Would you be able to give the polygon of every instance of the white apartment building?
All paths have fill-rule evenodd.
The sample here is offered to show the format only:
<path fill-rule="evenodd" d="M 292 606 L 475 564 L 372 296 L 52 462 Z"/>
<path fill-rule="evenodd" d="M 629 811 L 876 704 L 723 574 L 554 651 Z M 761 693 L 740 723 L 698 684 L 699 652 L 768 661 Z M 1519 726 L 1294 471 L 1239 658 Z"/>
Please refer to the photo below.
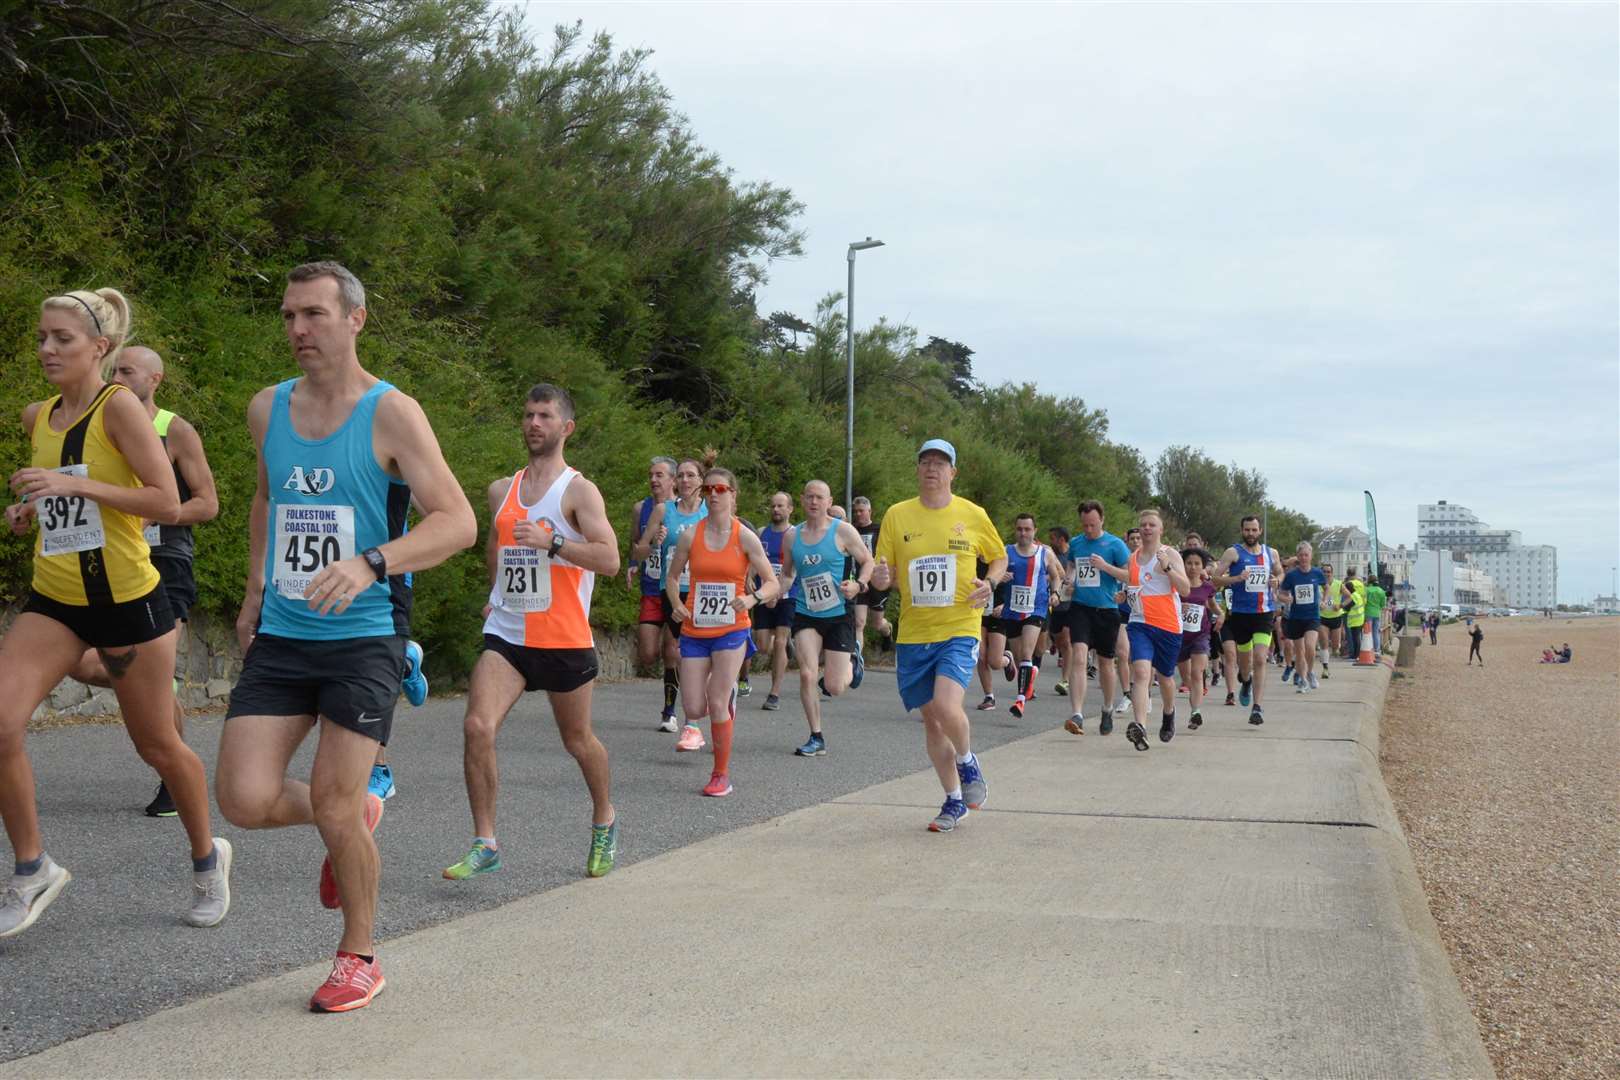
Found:
<path fill-rule="evenodd" d="M 1492 602 L 1533 609 L 1554 608 L 1557 602 L 1557 548 L 1550 545 L 1524 545 L 1518 531 L 1492 529 L 1468 508 L 1442 500 L 1434 504 L 1421 504 L 1418 509 L 1419 548 L 1432 552 L 1436 547 L 1473 556 L 1475 564 L 1492 578 L 1502 595 Z"/>

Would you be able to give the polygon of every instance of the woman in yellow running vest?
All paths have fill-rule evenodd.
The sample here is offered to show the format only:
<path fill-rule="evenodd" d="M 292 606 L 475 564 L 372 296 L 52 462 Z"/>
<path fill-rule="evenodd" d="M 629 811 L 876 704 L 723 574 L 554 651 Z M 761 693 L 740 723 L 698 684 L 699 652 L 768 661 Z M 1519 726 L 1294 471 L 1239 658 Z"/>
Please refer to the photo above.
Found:
<path fill-rule="evenodd" d="M 134 393 L 103 378 L 129 334 L 128 301 L 115 289 L 50 296 L 41 306 L 37 350 L 45 377 L 58 395 L 25 407 L 21 419 L 32 440 L 32 464 L 11 474 L 10 486 L 22 501 L 6 508 L 7 523 L 18 536 L 36 530 L 32 589 L 22 611 L 0 642 L 0 811 L 16 860 L 15 874 L 0 894 L 0 938 L 23 932 L 40 916 L 72 876 L 45 854 L 38 820 L 33 772 L 24 748 L 26 724 L 34 709 L 75 666 L 87 648 L 97 648 L 112 681 L 127 730 L 141 757 L 161 775 L 173 797 L 190 841 L 194 877 L 192 903 L 185 920 L 198 927 L 221 922 L 229 906 L 230 845 L 211 836 L 206 779 L 201 761 L 178 736 L 173 721 L 174 621 L 142 533 L 142 520 L 169 521 L 178 514 L 179 501 L 172 467 L 148 415 Z"/>

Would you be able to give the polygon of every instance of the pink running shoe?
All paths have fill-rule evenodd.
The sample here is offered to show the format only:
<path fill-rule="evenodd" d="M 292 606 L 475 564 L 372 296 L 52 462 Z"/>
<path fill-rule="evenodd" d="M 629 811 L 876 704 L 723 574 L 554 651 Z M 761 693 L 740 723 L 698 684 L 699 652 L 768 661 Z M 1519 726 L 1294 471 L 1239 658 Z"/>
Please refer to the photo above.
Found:
<path fill-rule="evenodd" d="M 328 909 L 335 909 L 341 907 L 341 899 L 329 856 L 321 864 L 319 883 L 319 896 L 321 904 Z M 384 805 L 383 800 L 367 792 L 364 808 L 364 817 L 368 831 L 374 833 L 383 814 Z M 329 1009 L 317 1011 L 343 1011 Z M 347 1008 L 356 1008 L 361 1006 L 355 1005 Z"/>
<path fill-rule="evenodd" d="M 331 974 L 309 1000 L 309 1010 L 317 1012 L 345 1012 L 365 1007 L 386 986 L 379 963 L 375 957 L 368 963 L 359 956 L 340 952 L 336 956 Z"/>
<path fill-rule="evenodd" d="M 695 725 L 688 724 L 684 726 L 676 744 L 676 751 L 681 752 L 700 751 L 705 745 L 705 739 L 700 729 Z"/>
<path fill-rule="evenodd" d="M 708 783 L 702 790 L 703 796 L 716 797 L 724 797 L 730 795 L 734 789 L 727 774 L 717 772 L 712 774 Z"/>

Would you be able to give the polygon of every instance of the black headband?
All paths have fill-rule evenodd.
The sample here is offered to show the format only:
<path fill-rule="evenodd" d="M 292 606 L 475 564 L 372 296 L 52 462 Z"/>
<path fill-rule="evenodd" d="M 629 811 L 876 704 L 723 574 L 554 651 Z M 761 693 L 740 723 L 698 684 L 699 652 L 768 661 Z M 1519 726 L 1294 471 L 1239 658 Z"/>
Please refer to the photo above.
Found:
<path fill-rule="evenodd" d="M 105 336 L 98 318 L 93 310 L 87 302 L 80 298 L 71 294 L 62 294 L 62 297 L 72 299 L 81 304 L 92 319 L 98 337 Z"/>

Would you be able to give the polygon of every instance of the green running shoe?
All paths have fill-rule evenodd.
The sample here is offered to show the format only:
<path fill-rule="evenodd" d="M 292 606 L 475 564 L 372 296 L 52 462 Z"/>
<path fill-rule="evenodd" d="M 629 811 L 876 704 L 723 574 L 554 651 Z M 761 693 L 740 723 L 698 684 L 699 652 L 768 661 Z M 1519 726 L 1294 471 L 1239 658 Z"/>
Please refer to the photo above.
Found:
<path fill-rule="evenodd" d="M 604 876 L 613 869 L 618 851 L 618 829 L 616 819 L 607 826 L 592 826 L 591 844 L 587 864 L 587 875 L 596 878 Z"/>
<path fill-rule="evenodd" d="M 500 869 L 501 859 L 498 849 L 489 846 L 480 840 L 475 842 L 466 856 L 459 862 L 445 869 L 442 876 L 451 880 L 464 880 L 478 874 L 490 872 Z"/>

